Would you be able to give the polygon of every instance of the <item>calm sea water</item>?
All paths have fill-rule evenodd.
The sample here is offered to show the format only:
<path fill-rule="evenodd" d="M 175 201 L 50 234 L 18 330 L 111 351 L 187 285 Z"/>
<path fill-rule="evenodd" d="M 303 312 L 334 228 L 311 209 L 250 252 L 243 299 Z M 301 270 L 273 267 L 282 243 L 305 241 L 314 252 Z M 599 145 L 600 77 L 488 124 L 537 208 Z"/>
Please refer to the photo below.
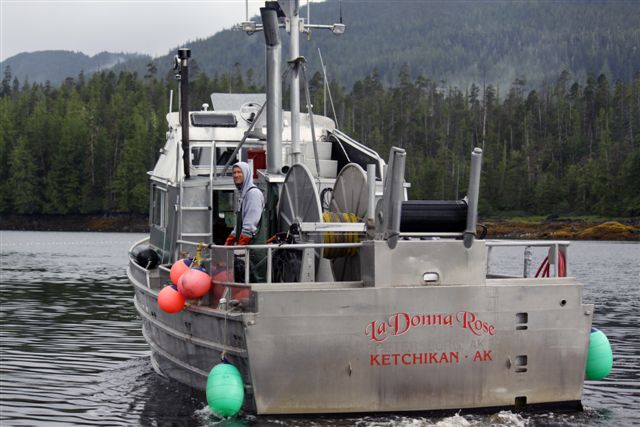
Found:
<path fill-rule="evenodd" d="M 204 395 L 166 380 L 154 372 L 150 364 L 148 347 L 141 335 L 141 325 L 132 304 L 133 291 L 125 275 L 128 247 L 144 235 L 117 233 L 1 232 L 0 237 L 0 425 L 140 425 L 239 426 L 252 425 L 321 426 L 325 425 L 360 426 L 628 426 L 640 424 L 640 341 L 638 325 L 640 321 L 640 243 L 572 242 L 570 249 L 570 272 L 586 285 L 584 300 L 598 304 L 593 323 L 608 335 L 614 350 L 614 369 L 604 381 L 586 383 L 583 401 L 586 411 L 565 413 L 544 412 L 519 414 L 507 411 L 488 415 L 453 415 L 444 417 L 380 416 L 330 418 L 306 417 L 263 417 L 245 416 L 230 420 L 219 420 L 207 409 Z M 503 256 L 503 261 L 491 263 L 491 271 L 519 273 L 521 258 L 508 249 L 496 249 L 493 254 Z"/>

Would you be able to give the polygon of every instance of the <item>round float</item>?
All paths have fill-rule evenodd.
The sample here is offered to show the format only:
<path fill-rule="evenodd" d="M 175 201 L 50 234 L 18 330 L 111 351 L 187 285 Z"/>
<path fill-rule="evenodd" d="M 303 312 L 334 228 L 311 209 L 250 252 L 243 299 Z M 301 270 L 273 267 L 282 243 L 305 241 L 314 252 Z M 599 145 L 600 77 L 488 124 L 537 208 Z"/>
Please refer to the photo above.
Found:
<path fill-rule="evenodd" d="M 170 279 L 174 284 L 178 284 L 178 281 L 182 275 L 190 268 L 192 262 L 192 258 L 187 258 L 183 259 L 180 259 L 173 264 L 170 271 Z"/>
<path fill-rule="evenodd" d="M 178 291 L 188 299 L 195 299 L 203 296 L 208 293 L 211 287 L 211 278 L 207 272 L 202 267 L 195 267 L 190 269 L 183 274 L 178 281 Z"/>
<path fill-rule="evenodd" d="M 210 408 L 215 414 L 224 417 L 228 417 L 236 415 L 240 410 L 242 406 L 244 398 L 244 386 L 241 374 L 235 366 L 227 363 L 220 363 L 212 368 L 208 376 L 206 390 L 207 401 Z"/>
<path fill-rule="evenodd" d="M 185 304 L 185 298 L 177 289 L 175 285 L 165 286 L 159 293 L 158 296 L 158 304 L 161 309 L 166 312 L 171 314 L 176 313 L 182 310 Z"/>
<path fill-rule="evenodd" d="M 585 373 L 586 380 L 601 380 L 607 376 L 608 376 L 612 369 L 613 361 L 612 349 L 608 339 L 604 333 L 596 328 L 592 328 L 590 338 Z"/>

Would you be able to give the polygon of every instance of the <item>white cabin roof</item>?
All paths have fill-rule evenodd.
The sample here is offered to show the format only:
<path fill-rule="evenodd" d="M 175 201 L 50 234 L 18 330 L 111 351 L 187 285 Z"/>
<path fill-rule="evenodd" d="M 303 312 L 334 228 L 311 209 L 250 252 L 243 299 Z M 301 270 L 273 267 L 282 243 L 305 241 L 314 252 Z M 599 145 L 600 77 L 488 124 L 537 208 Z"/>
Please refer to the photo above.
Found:
<path fill-rule="evenodd" d="M 250 113 L 258 110 L 254 106 L 247 110 L 226 110 L 198 111 L 190 112 L 190 121 L 189 134 L 190 144 L 201 146 L 205 143 L 225 143 L 228 147 L 229 143 L 239 143 L 251 126 Z M 179 112 L 168 113 L 166 119 L 168 124 L 167 141 L 153 170 L 149 173 L 153 179 L 171 182 L 176 182 L 184 176 L 181 141 L 182 133 Z M 193 125 L 193 115 L 233 115 L 236 122 L 235 126 L 221 126 Z M 283 121 L 282 132 L 283 164 L 290 164 L 290 160 L 285 155 L 290 152 L 291 134 L 291 112 L 283 111 L 282 117 Z M 335 124 L 333 120 L 327 117 L 314 114 L 313 118 L 315 129 L 316 140 L 322 140 L 326 137 L 327 131 L 335 130 Z M 312 136 L 309 115 L 305 113 L 300 113 L 300 143 L 312 142 Z M 266 110 L 259 119 L 254 128 L 252 141 L 262 143 L 266 140 Z M 218 100 L 219 105 L 237 105 L 240 99 L 232 96 L 228 98 L 214 98 L 213 93 L 212 100 Z M 241 106 L 247 106 L 246 101 Z M 236 95 L 234 94 L 221 94 L 225 95 Z"/>

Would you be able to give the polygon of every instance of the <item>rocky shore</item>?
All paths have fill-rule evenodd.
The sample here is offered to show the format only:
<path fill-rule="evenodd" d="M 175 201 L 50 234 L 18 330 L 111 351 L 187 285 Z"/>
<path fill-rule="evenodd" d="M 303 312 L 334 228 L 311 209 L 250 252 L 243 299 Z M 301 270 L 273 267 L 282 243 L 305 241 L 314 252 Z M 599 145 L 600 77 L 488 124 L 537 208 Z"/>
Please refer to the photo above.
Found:
<path fill-rule="evenodd" d="M 0 215 L 0 230 L 43 231 L 81 231 L 104 232 L 149 232 L 149 223 L 147 215 L 123 214 L 105 214 L 103 215 Z"/>
<path fill-rule="evenodd" d="M 554 218 L 552 219 L 529 220 L 515 219 L 480 219 L 478 223 L 487 226 L 487 238 L 516 239 L 585 240 L 632 241 L 640 241 L 640 218 L 609 220 L 598 219 L 564 218 Z"/>
<path fill-rule="evenodd" d="M 614 220 L 554 217 L 546 219 L 492 218 L 480 218 L 478 222 L 487 227 L 487 238 L 526 239 L 584 240 L 599 240 L 640 241 L 640 218 L 620 219 Z M 149 228 L 147 215 L 115 214 L 105 214 L 103 215 L 0 215 L 0 230 L 59 231 L 127 232 L 148 232 Z"/>

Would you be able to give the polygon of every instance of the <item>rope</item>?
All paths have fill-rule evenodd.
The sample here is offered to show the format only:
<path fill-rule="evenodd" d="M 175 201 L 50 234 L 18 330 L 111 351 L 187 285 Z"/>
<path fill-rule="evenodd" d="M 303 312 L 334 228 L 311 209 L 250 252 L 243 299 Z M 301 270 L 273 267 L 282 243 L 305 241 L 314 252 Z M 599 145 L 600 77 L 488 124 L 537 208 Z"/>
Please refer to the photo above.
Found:
<path fill-rule="evenodd" d="M 331 198 L 331 194 L 333 190 L 334 189 L 330 187 L 326 187 L 321 191 L 320 195 L 321 207 L 323 212 L 325 212 L 329 211 Z"/>
<path fill-rule="evenodd" d="M 341 233 L 329 232 L 324 234 L 324 243 L 359 243 L 360 238 L 358 233 Z M 323 222 L 335 223 L 339 222 L 352 223 L 358 222 L 359 218 L 354 213 L 345 213 L 323 212 Z M 358 248 L 352 247 L 354 248 L 323 248 L 323 257 L 329 259 L 333 259 L 341 257 L 351 257 L 357 254 Z"/>
<path fill-rule="evenodd" d="M 237 308 L 237 306 L 235 306 L 230 309 L 225 311 L 224 323 L 223 328 L 223 350 L 221 354 L 221 361 L 224 363 L 229 363 L 227 359 L 226 359 L 227 337 L 227 322 L 228 314 L 229 314 Z"/>

